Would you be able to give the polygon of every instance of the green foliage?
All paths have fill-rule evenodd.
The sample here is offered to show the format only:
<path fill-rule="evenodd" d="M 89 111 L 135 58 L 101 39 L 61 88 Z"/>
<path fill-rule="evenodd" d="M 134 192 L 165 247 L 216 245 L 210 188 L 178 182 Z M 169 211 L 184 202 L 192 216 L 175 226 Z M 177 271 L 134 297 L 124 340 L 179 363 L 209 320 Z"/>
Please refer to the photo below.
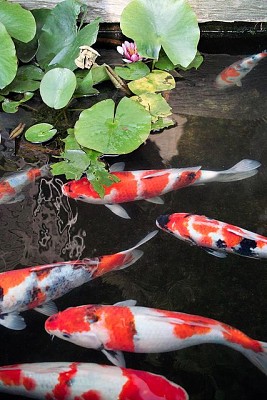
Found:
<path fill-rule="evenodd" d="M 27 129 L 25 133 L 25 138 L 29 141 L 33 143 L 43 143 L 48 141 L 54 137 L 57 131 L 56 129 L 53 129 L 53 125 L 46 123 L 40 123 L 34 125 Z"/>
<path fill-rule="evenodd" d="M 135 80 L 144 77 L 150 73 L 150 69 L 149 68 L 146 64 L 141 61 L 138 62 L 132 63 L 131 63 L 124 65 L 126 66 L 120 67 L 115 67 L 115 73 L 119 75 L 122 78 L 126 80 Z"/>
<path fill-rule="evenodd" d="M 73 72 L 66 68 L 54 68 L 46 73 L 43 78 L 41 82 L 40 89 L 40 93 L 43 100 L 48 106 L 52 108 L 59 109 L 65 107 L 71 99 L 76 87 L 76 78 Z"/>
<path fill-rule="evenodd" d="M 26 43 L 33 39 L 35 35 L 36 31 L 36 25 L 35 20 L 31 12 L 23 8 L 18 4 L 11 3 L 5 0 L 0 0 L 0 22 L 5 26 L 7 31 L 10 36 L 21 41 Z M 2 41 L 1 44 L 2 47 Z"/>
<path fill-rule="evenodd" d="M 95 86 L 103 81 L 110 80 L 116 88 L 130 96 L 131 92 L 137 95 L 130 98 L 125 97 L 117 104 L 111 99 L 102 101 L 81 112 L 80 116 L 73 129 L 69 129 L 67 137 L 63 140 L 64 148 L 60 156 L 61 160 L 52 166 L 53 175 L 64 174 L 67 179 L 78 179 L 85 173 L 96 191 L 103 197 L 105 186 L 111 185 L 117 178 L 109 174 L 100 158 L 105 154 L 127 154 L 138 148 L 147 138 L 152 130 L 159 130 L 173 125 L 170 106 L 159 92 L 173 89 L 175 85 L 174 78 L 167 71 L 177 68 L 181 69 L 198 68 L 204 59 L 197 51 L 199 32 L 196 17 L 186 0 L 134 0 L 125 7 L 121 19 L 121 27 L 124 34 L 136 41 L 139 54 L 148 60 L 131 63 L 113 68 L 106 64 L 101 65 L 93 64 L 92 69 L 78 69 L 75 61 L 79 55 L 81 68 L 90 66 L 90 62 L 83 64 L 84 48 L 80 51 L 80 46 L 90 46 L 96 41 L 99 28 L 99 18 L 88 24 L 77 26 L 78 16 L 88 10 L 81 0 L 62 0 L 52 10 L 40 9 L 31 12 L 9 1 L 0 0 L 0 34 L 1 46 L 0 69 L 0 99 L 3 111 L 13 113 L 39 89 L 43 102 L 50 107 L 58 110 L 68 106 L 72 99 L 99 94 Z M 26 139 L 33 143 L 44 143 L 52 139 L 57 131 L 51 124 L 43 123 L 31 126 L 25 133 Z"/>
<path fill-rule="evenodd" d="M 91 150 L 82 148 L 76 140 L 72 129 L 68 129 L 68 136 L 63 141 L 65 144 L 65 150 L 61 155 L 62 161 L 53 164 L 51 168 L 54 175 L 65 175 L 67 179 L 79 179 L 84 174 L 86 174 L 91 183 L 100 196 L 103 197 L 104 193 L 104 189 L 103 185 L 108 186 L 115 182 L 119 182 L 115 176 L 109 174 L 105 167 L 105 163 L 99 160 L 101 153 Z"/>
<path fill-rule="evenodd" d="M 149 92 L 151 93 L 173 89 L 175 86 L 175 81 L 173 77 L 168 72 L 158 70 L 154 70 L 148 75 L 143 78 L 131 82 L 127 85 L 133 93 L 138 95 Z"/>
<path fill-rule="evenodd" d="M 32 98 L 34 94 L 30 92 L 25 92 L 22 99 L 18 101 L 13 101 L 6 98 L 4 100 L 2 104 L 2 109 L 7 113 L 15 113 L 18 111 L 18 107 L 22 104 L 26 102 Z"/>
<path fill-rule="evenodd" d="M 161 46 L 173 64 L 178 64 L 186 68 L 191 63 L 196 54 L 200 33 L 195 14 L 186 0 L 159 0 L 155 1 L 147 0 L 132 0 L 124 9 L 121 16 L 121 27 L 123 34 L 132 39 L 136 42 L 139 54 L 146 58 L 158 59 Z"/>
<path fill-rule="evenodd" d="M 115 113 L 115 105 L 114 101 L 110 99 L 102 101 L 81 113 L 79 119 L 76 123 L 74 129 L 75 136 L 77 141 L 81 146 L 98 151 L 105 154 L 125 154 L 134 150 L 142 144 L 147 138 L 151 129 L 151 116 L 142 106 L 125 97 L 119 103 Z"/>
<path fill-rule="evenodd" d="M 16 74 L 17 70 L 17 61 L 14 43 L 13 42 L 4 25 L 0 21 L 0 38 L 1 46 L 0 69 L 0 89 L 2 89 L 10 83 L 14 78 Z"/>

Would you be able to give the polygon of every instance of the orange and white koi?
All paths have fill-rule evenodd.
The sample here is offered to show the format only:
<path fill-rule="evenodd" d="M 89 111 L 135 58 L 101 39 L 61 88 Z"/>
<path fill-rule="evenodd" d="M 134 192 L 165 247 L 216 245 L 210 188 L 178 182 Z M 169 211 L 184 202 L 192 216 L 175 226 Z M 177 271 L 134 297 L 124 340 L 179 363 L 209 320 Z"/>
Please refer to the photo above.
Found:
<path fill-rule="evenodd" d="M 175 169 L 155 170 L 121 171 L 123 163 L 117 163 L 112 166 L 110 170 L 111 174 L 118 178 L 120 182 L 116 182 L 105 188 L 105 192 L 102 198 L 97 193 L 88 179 L 84 177 L 77 181 L 73 180 L 63 185 L 62 190 L 63 194 L 71 198 L 94 204 L 103 204 L 116 214 L 123 218 L 130 218 L 126 211 L 118 203 L 129 202 L 139 200 L 145 200 L 162 205 L 163 201 L 159 196 L 169 192 L 175 190 L 188 186 L 203 184 L 211 182 L 227 182 L 245 179 L 256 174 L 260 164 L 258 161 L 244 159 L 228 170 L 220 171 L 213 171 L 201 170 L 201 166 Z"/>
<path fill-rule="evenodd" d="M 267 56 L 267 50 L 262 52 L 242 59 L 232 64 L 226 68 L 216 77 L 215 82 L 215 86 L 219 89 L 223 89 L 231 87 L 235 85 L 238 86 L 243 86 L 241 81 L 258 63 L 258 62 Z"/>
<path fill-rule="evenodd" d="M 165 377 L 144 371 L 90 363 L 68 362 L 46 362 L 42 363 L 20 364 L 0 367 L 0 392 L 38 399 L 53 400 L 161 400 L 188 400 L 188 396 L 185 390 L 180 386 L 166 379 Z"/>
<path fill-rule="evenodd" d="M 50 317 L 45 323 L 45 328 L 47 332 L 60 338 L 84 347 L 100 350 L 116 365 L 123 365 L 124 361 L 122 351 L 141 353 L 156 353 L 172 351 L 204 343 L 216 343 L 228 346 L 240 352 L 244 355 L 263 372 L 267 375 L 267 343 L 262 342 L 252 339 L 240 331 L 228 325 L 212 319 L 183 313 L 143 307 L 135 307 L 133 299 L 114 305 L 87 305 L 69 308 Z"/>
<path fill-rule="evenodd" d="M 152 238 L 158 231 L 155 231 L 150 233 L 142 240 L 133 247 L 127 250 L 114 254 L 91 258 L 87 258 L 80 260 L 63 262 L 14 270 L 0 273 L 0 324 L 10 329 L 19 330 L 24 329 L 26 325 L 24 319 L 19 313 L 29 309 L 33 309 L 45 315 L 51 315 L 57 312 L 56 306 L 52 300 L 56 299 L 87 282 L 108 272 L 126 268 L 134 263 L 143 255 L 143 251 L 136 249 L 141 245 Z"/>
<path fill-rule="evenodd" d="M 156 225 L 161 229 L 180 239 L 202 248 L 210 254 L 222 258 L 226 257 L 228 252 L 230 253 L 252 258 L 267 258 L 267 237 L 252 232 L 236 226 L 203 216 L 185 213 L 175 213 L 170 215 L 162 215 L 157 218 Z"/>
<path fill-rule="evenodd" d="M 49 171 L 49 166 L 44 166 L 40 168 L 31 168 L 23 171 L 17 172 L 11 175 L 6 178 L 5 177 L 0 180 L 0 204 L 9 204 L 24 200 L 24 195 L 21 193 L 24 188 L 25 187 L 39 178 L 48 175 Z"/>

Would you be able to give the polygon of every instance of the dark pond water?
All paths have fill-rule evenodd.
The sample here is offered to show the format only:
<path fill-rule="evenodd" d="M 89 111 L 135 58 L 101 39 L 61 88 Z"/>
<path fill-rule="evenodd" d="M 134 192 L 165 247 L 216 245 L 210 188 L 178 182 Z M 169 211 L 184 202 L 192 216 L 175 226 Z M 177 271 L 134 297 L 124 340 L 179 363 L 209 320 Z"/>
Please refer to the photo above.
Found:
<path fill-rule="evenodd" d="M 267 236 L 267 64 L 265 60 L 246 77 L 241 88 L 235 88 L 222 92 L 215 91 L 212 84 L 215 76 L 222 68 L 243 56 L 207 56 L 202 68 L 186 73 L 183 81 L 177 82 L 177 89 L 169 97 L 179 126 L 150 137 L 146 144 L 132 154 L 112 161 L 125 161 L 128 170 L 202 165 L 203 169 L 218 170 L 228 168 L 244 158 L 254 159 L 263 163 L 257 175 L 244 181 L 229 183 L 217 183 L 184 189 L 164 195 L 165 205 L 157 205 L 142 201 L 124 205 L 132 220 L 121 219 L 104 207 L 69 200 L 61 195 L 61 179 L 44 179 L 27 189 L 25 202 L 0 206 L 1 227 L 0 256 L 2 271 L 16 268 L 113 253 L 129 248 L 155 228 L 155 220 L 160 214 L 182 212 L 201 214 L 242 227 Z M 213 257 L 197 247 L 192 247 L 161 231 L 155 238 L 143 246 L 144 255 L 136 264 L 125 270 L 108 274 L 77 289 L 56 301 L 59 309 L 90 303 L 112 304 L 125 299 L 136 299 L 138 305 L 173 310 L 210 317 L 234 326 L 255 339 L 267 342 L 267 262 L 230 255 L 225 259 Z M 207 344 L 163 354 L 125 354 L 127 366 L 161 374 L 181 385 L 188 391 L 191 400 L 250 400 L 266 398 L 267 377 L 238 352 L 221 345 Z M 0 344 L 1 364 L 54 361 L 77 361 L 103 363 L 107 361 L 102 353 L 85 349 L 49 336 L 43 329 L 45 317 L 32 310 L 23 313 L 28 328 L 17 332 L 0 327 Z M 31 114 L 25 112 L 18 115 L 0 115 L 3 132 L 7 132 L 22 119 L 30 124 Z M 2 149 L 2 165 L 7 170 L 14 166 L 12 144 Z M 14 397 L 0 394 L 0 399 L 10 399 Z"/>

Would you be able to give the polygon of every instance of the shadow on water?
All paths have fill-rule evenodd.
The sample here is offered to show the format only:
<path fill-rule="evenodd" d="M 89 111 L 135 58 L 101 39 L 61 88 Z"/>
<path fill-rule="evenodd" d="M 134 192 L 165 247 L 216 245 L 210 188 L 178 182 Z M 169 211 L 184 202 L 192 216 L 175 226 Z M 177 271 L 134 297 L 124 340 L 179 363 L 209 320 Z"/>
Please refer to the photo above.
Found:
<path fill-rule="evenodd" d="M 246 77 L 241 88 L 236 87 L 223 92 L 215 91 L 212 85 L 213 79 L 219 71 L 240 57 L 207 55 L 204 64 L 199 70 L 184 73 L 184 80 L 177 82 L 177 89 L 169 96 L 178 126 L 159 134 L 151 135 L 145 144 L 133 153 L 113 161 L 125 161 L 128 170 L 154 168 L 195 166 L 202 165 L 203 169 L 219 170 L 228 168 L 244 158 L 259 160 L 262 165 L 257 175 L 247 180 L 230 183 L 217 183 L 184 189 L 164 195 L 165 205 L 157 205 L 142 201 L 124 205 L 133 219 L 129 220 L 120 219 L 104 207 L 69 200 L 61 195 L 61 180 L 44 178 L 26 192 L 25 202 L 0 206 L 1 232 L 0 255 L 2 271 L 15 268 L 112 253 L 129 248 L 155 228 L 155 218 L 161 214 L 184 212 L 202 214 L 267 236 L 267 117 L 266 64 L 265 60 Z M 55 301 L 60 309 L 88 303 L 112 303 L 131 298 L 136 299 L 139 305 L 180 311 L 210 317 L 232 325 L 255 339 L 267 341 L 267 268 L 266 261 L 256 260 L 229 255 L 225 260 L 213 257 L 197 247 L 191 247 L 161 231 L 155 238 L 144 246 L 145 254 L 137 264 L 125 270 L 108 274 L 77 289 Z M 223 346 L 208 344 L 163 354 L 125 354 L 127 366 L 162 374 L 181 385 L 188 391 L 191 400 L 252 400 L 266 397 L 267 378 L 241 354 Z M 33 311 L 23 313 L 28 326 L 25 330 L 16 332 L 0 327 L 0 344 L 1 364 L 50 361 L 78 361 L 104 363 L 108 362 L 101 353 L 84 349 L 58 339 L 51 340 L 43 328 L 45 318 Z M 5 116 L 4 126 L 8 131 L 10 127 Z M 13 396 L 0 395 L 1 399 L 11 399 Z"/>

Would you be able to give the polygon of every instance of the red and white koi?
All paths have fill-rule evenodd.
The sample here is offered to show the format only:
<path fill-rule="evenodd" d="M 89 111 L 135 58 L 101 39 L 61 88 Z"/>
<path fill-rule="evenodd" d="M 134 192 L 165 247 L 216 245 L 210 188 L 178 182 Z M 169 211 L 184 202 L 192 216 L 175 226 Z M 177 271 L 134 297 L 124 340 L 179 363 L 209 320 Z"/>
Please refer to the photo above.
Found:
<path fill-rule="evenodd" d="M 105 188 L 104 196 L 101 198 L 95 190 L 88 179 L 84 177 L 77 181 L 73 180 L 63 185 L 62 190 L 63 194 L 71 198 L 94 204 L 103 204 L 116 214 L 123 218 L 130 218 L 124 209 L 118 204 L 121 203 L 139 200 L 145 200 L 162 205 L 163 201 L 159 196 L 169 192 L 175 190 L 188 186 L 203 184 L 211 182 L 227 182 L 245 179 L 256 174 L 260 164 L 258 161 L 244 159 L 228 170 L 220 171 L 213 171 L 201 170 L 201 166 L 175 169 L 155 170 L 123 171 L 117 171 L 123 168 L 124 163 L 117 163 L 112 166 L 110 170 L 111 174 L 118 178 L 120 182 L 116 182 Z"/>
<path fill-rule="evenodd" d="M 223 89 L 231 87 L 235 85 L 238 86 L 243 86 L 241 81 L 258 63 L 258 62 L 267 56 L 267 50 L 242 59 L 232 64 L 223 70 L 216 78 L 215 82 L 215 86 L 219 89 Z"/>
<path fill-rule="evenodd" d="M 162 215 L 157 218 L 156 225 L 161 229 L 184 241 L 202 248 L 210 254 L 222 258 L 226 257 L 227 253 L 231 253 L 252 258 L 267 258 L 267 237 L 252 232 L 236 226 L 203 216 L 185 213 L 175 213 L 170 215 Z"/>
<path fill-rule="evenodd" d="M 21 192 L 25 187 L 39 178 L 43 177 L 48 175 L 49 171 L 49 166 L 44 166 L 40 168 L 32 168 L 12 174 L 6 178 L 5 177 L 0 180 L 0 204 L 9 204 L 24 200 L 24 196 Z"/>
<path fill-rule="evenodd" d="M 42 363 L 20 364 L 0 367 L 0 392 L 38 399 L 53 400 L 161 400 L 188 400 L 188 396 L 185 390 L 180 386 L 166 379 L 165 377 L 144 371 L 90 363 L 66 362 L 46 362 Z"/>
<path fill-rule="evenodd" d="M 237 329 L 218 321 L 200 316 L 164 310 L 132 306 L 136 303 L 132 299 L 115 305 L 87 305 L 69 308 L 48 318 L 45 324 L 45 328 L 48 333 L 83 347 L 101 350 L 114 365 L 120 365 L 124 362 L 122 351 L 141 353 L 156 353 L 172 351 L 204 343 L 216 343 L 228 346 L 240 352 L 244 355 L 263 372 L 267 375 L 267 343 L 262 342 L 252 339 Z"/>
<path fill-rule="evenodd" d="M 51 315 L 57 312 L 56 306 L 52 300 L 56 299 L 87 282 L 104 274 L 111 271 L 123 269 L 128 267 L 134 263 L 143 255 L 143 251 L 136 249 L 141 245 L 152 238 L 158 231 L 155 231 L 150 233 L 142 240 L 133 247 L 127 250 L 114 254 L 91 258 L 87 258 L 80 260 L 63 262 L 14 270 L 0 273 L 0 324 L 10 329 L 19 330 L 24 329 L 26 325 L 24 319 L 19 313 L 29 309 L 33 309 L 45 315 Z"/>

